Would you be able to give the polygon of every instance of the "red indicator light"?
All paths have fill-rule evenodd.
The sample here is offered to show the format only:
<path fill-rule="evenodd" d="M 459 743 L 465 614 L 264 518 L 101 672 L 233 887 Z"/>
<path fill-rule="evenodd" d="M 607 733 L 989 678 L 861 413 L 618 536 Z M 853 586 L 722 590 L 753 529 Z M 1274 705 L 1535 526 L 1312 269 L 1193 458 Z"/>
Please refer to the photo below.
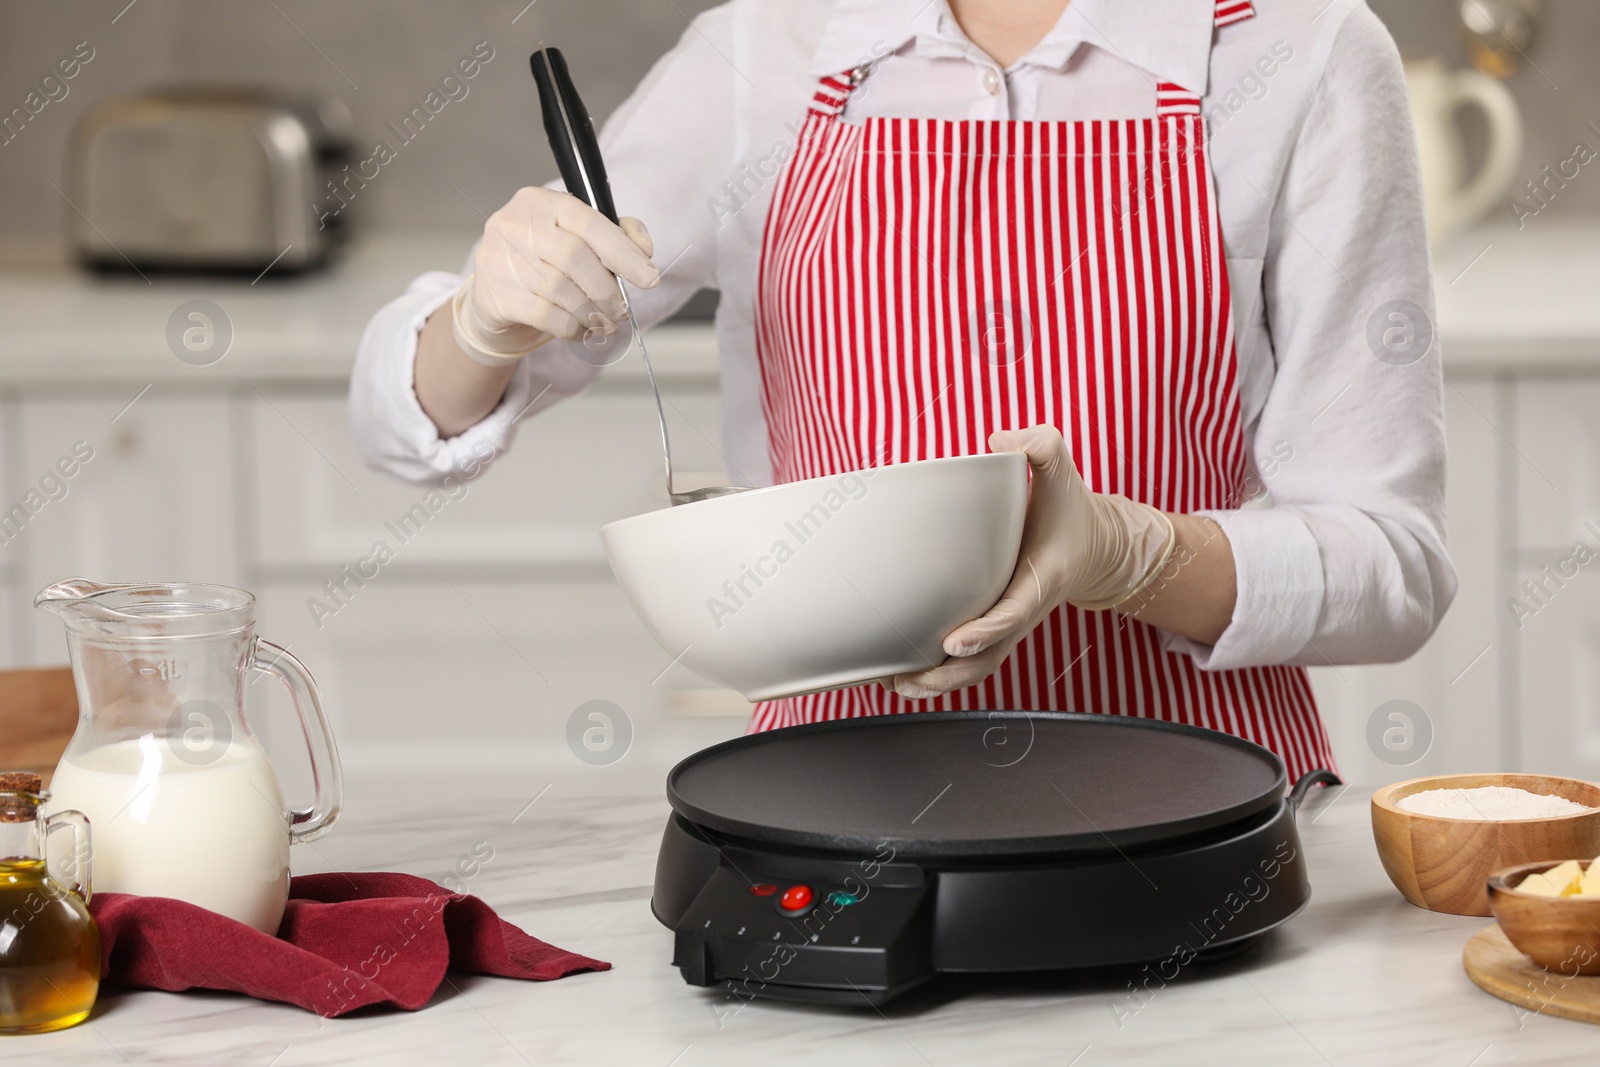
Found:
<path fill-rule="evenodd" d="M 784 911 L 793 913 L 806 911 L 813 904 L 814 892 L 809 885 L 800 884 L 792 886 L 784 891 L 778 902 L 779 908 Z"/>

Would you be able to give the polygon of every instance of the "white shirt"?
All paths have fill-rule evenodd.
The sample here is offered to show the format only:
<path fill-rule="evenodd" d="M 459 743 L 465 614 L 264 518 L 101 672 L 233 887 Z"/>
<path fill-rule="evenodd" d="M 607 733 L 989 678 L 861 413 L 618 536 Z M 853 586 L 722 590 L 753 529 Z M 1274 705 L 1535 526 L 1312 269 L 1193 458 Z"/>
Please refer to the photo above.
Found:
<path fill-rule="evenodd" d="M 1386 30 L 1361 0 L 1256 0 L 1257 17 L 1213 32 L 1214 0 L 1072 0 L 1056 28 L 1005 72 L 968 41 L 941 0 L 735 0 L 701 15 L 603 128 L 602 143 L 619 212 L 646 221 L 664 282 L 634 299 L 642 322 L 660 321 L 701 287 L 717 287 L 724 449 L 733 477 L 757 486 L 771 481 L 752 316 L 757 262 L 774 178 L 792 146 L 818 78 L 877 58 L 875 70 L 850 99 L 846 122 L 870 116 L 1064 120 L 1153 116 L 1157 78 L 1201 92 L 1235 311 L 1242 410 L 1251 477 L 1269 496 L 1238 511 L 1209 512 L 1228 532 L 1239 576 L 1232 623 L 1213 647 L 1168 636 L 1204 668 L 1392 661 L 1408 657 L 1430 636 L 1456 590 L 1443 536 L 1445 462 L 1439 344 L 1405 364 L 1405 345 L 1430 336 L 1433 305 L 1416 160 L 1400 59 Z M 412 371 L 418 330 L 463 278 L 443 271 L 424 275 L 374 317 L 362 342 L 350 396 L 354 434 L 367 462 L 409 480 L 437 480 L 487 442 L 497 455 L 511 443 L 514 416 L 548 387 L 534 411 L 582 389 L 597 371 L 554 343 L 522 360 L 499 407 L 466 433 L 442 441 L 414 396 Z M 1399 300 L 1424 311 L 1412 334 L 1383 307 Z"/>

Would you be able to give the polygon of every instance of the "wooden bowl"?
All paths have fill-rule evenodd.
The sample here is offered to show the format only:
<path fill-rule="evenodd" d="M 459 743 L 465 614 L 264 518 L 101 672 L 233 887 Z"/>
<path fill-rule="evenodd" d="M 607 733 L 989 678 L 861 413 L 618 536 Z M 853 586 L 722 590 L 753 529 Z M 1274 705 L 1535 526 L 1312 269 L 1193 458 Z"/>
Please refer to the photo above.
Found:
<path fill-rule="evenodd" d="M 1600 974 L 1600 898 L 1553 898 L 1522 892 L 1517 887 L 1527 875 L 1548 870 L 1561 861 L 1546 860 L 1518 865 L 1494 873 L 1487 879 L 1486 890 L 1493 914 L 1507 938 L 1517 949 L 1546 969 L 1571 976 Z"/>
<path fill-rule="evenodd" d="M 1482 773 L 1438 776 L 1403 781 L 1381 788 L 1372 796 L 1371 815 L 1379 857 L 1392 882 L 1410 903 L 1431 910 L 1464 915 L 1491 916 L 1486 880 L 1492 872 L 1518 864 L 1571 857 L 1593 858 L 1600 853 L 1600 810 L 1550 818 L 1497 821 L 1452 819 L 1411 813 L 1396 806 L 1401 798 L 1430 789 L 1505 786 L 1563 798 L 1600 809 L 1600 785 L 1582 780 L 1533 774 Z"/>

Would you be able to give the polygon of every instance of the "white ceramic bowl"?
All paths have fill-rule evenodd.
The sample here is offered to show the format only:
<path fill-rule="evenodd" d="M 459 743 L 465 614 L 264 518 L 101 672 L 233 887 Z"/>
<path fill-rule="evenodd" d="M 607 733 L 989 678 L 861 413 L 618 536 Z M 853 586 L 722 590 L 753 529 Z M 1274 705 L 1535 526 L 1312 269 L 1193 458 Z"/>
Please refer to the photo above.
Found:
<path fill-rule="evenodd" d="M 1019 453 L 1000 453 L 915 462 L 779 485 L 635 516 L 605 525 L 600 532 L 613 571 L 635 609 L 664 650 L 695 672 L 754 701 L 845 686 L 940 664 L 943 638 L 955 627 L 986 612 L 1002 594 L 1016 563 L 1028 496 L 1026 458 Z"/>

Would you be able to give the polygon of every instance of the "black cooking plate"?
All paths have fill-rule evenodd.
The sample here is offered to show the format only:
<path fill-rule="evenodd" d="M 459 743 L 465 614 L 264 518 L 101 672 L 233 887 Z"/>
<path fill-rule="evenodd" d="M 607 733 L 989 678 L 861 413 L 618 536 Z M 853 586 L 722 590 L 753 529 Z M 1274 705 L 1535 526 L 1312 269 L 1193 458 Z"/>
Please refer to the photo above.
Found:
<path fill-rule="evenodd" d="M 1115 715 L 1045 712 L 975 711 L 880 716 L 798 726 L 739 738 L 696 753 L 675 767 L 668 780 L 668 802 L 694 824 L 757 844 L 863 853 L 889 840 L 902 858 L 989 857 L 1043 852 L 1068 855 L 1161 844 L 1242 820 L 1279 804 L 1286 788 L 1285 770 L 1275 754 L 1248 741 L 1197 727 Z"/>

